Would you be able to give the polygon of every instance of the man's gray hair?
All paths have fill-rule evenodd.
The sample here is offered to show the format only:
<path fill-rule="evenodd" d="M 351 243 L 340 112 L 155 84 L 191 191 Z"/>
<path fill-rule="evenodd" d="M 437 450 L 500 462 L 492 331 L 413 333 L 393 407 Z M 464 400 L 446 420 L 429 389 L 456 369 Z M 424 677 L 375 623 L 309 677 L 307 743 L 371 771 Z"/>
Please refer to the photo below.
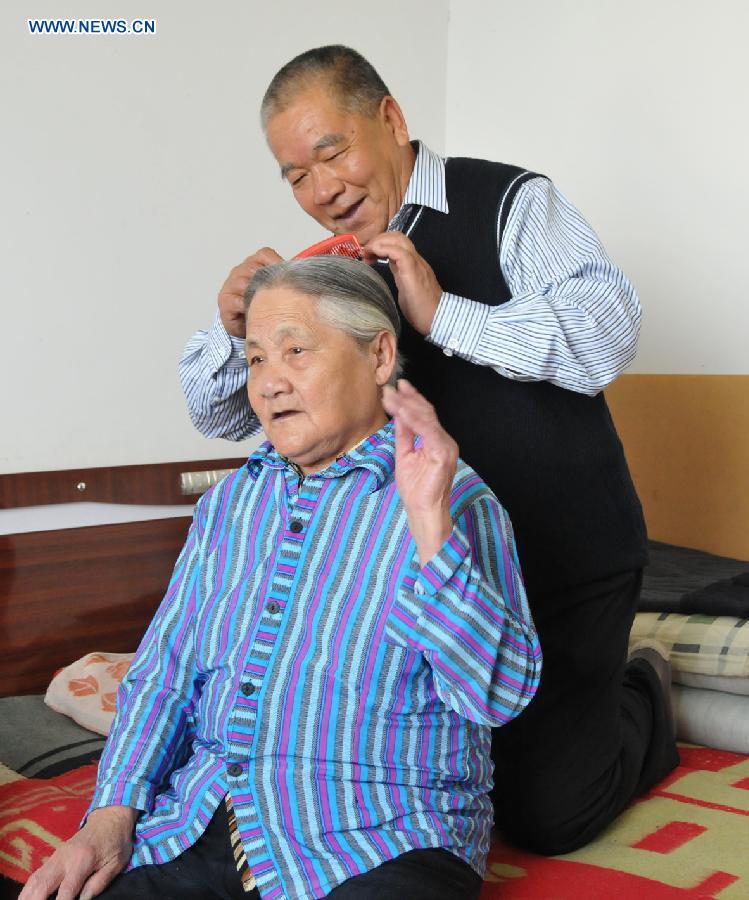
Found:
<path fill-rule="evenodd" d="M 362 261 L 336 256 L 318 256 L 286 261 L 258 269 L 245 291 L 245 312 L 249 309 L 256 292 L 268 288 L 290 288 L 318 301 L 318 313 L 323 321 L 351 336 L 364 348 L 383 330 L 393 334 L 397 344 L 400 333 L 400 320 L 397 307 L 387 284 L 379 274 Z M 402 371 L 402 356 L 397 352 L 395 364 L 389 383 L 394 385 Z"/>
<path fill-rule="evenodd" d="M 372 65 L 357 51 L 342 45 L 328 45 L 309 50 L 297 56 L 281 68 L 273 78 L 264 95 L 260 110 L 262 128 L 266 132 L 269 120 L 276 114 L 284 111 L 301 90 L 320 83 L 332 90 L 342 109 L 369 117 L 375 115 L 383 98 L 391 94 L 384 82 Z"/>

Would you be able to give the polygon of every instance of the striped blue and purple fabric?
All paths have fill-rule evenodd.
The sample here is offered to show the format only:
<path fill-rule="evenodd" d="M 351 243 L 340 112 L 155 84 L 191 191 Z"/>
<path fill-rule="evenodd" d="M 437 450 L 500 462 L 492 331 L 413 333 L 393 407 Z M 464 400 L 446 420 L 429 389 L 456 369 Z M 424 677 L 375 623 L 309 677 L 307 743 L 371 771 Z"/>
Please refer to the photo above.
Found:
<path fill-rule="evenodd" d="M 411 849 L 442 846 L 483 873 L 493 812 L 487 794 L 491 784 L 490 729 L 518 715 L 536 693 L 542 658 L 524 594 L 509 518 L 479 477 L 461 462 L 451 491 L 455 529 L 439 553 L 421 570 L 394 481 L 394 433 L 390 423 L 325 470 L 303 478 L 266 443 L 238 470 L 202 497 L 166 596 L 119 691 L 117 715 L 102 758 L 92 808 L 119 803 L 145 810 L 138 821 L 131 867 L 171 860 L 196 841 L 224 796 L 230 792 L 247 857 L 263 898 L 319 898 L 339 884 Z"/>

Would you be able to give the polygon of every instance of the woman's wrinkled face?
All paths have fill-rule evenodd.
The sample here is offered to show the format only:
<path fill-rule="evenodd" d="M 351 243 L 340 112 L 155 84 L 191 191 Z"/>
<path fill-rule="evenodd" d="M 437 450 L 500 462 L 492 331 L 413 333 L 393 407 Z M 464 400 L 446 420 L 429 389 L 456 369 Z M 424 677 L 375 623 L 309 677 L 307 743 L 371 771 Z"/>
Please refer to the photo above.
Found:
<path fill-rule="evenodd" d="M 363 346 L 351 336 L 327 323 L 318 315 L 316 299 L 288 287 L 270 287 L 259 290 L 254 296 L 247 312 L 246 356 L 249 368 L 248 393 L 250 403 L 271 442 L 279 453 L 296 464 L 306 473 L 322 470 L 388 421 L 381 402 L 381 387 L 387 382 L 392 368 L 383 357 L 380 342 L 393 340 L 384 333 L 367 346 Z"/>

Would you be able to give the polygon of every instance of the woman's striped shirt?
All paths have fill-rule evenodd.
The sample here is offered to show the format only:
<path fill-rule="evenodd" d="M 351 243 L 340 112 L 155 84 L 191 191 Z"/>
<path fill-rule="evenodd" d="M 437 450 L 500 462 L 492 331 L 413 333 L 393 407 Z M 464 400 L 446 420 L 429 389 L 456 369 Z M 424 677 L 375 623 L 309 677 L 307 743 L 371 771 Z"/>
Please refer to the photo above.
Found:
<path fill-rule="evenodd" d="M 442 846 L 483 872 L 491 828 L 489 731 L 518 715 L 536 693 L 542 660 L 522 585 L 509 518 L 484 483 L 461 461 L 452 489 L 453 533 L 433 559 L 421 570 L 394 479 L 394 433 L 390 423 L 326 469 L 301 480 L 267 442 L 239 469 L 202 497 L 164 599 L 119 690 L 117 715 L 101 761 L 93 808 L 120 803 L 144 810 L 137 824 L 132 866 L 170 861 L 196 841 L 225 795 L 230 793 L 247 858 L 263 899 L 323 897 L 345 880 L 412 849 Z"/>

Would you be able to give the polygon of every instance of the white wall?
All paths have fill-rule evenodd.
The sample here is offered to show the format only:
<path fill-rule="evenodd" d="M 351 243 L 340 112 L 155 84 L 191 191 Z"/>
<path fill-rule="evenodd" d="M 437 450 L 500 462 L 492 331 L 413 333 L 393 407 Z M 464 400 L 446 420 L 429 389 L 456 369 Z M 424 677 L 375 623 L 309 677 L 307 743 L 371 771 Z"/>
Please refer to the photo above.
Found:
<path fill-rule="evenodd" d="M 481 156 L 518 164 L 549 175 L 590 219 L 610 252 L 638 287 L 645 315 L 635 372 L 749 374 L 749 248 L 749 51 L 749 7 L 744 0 L 627 0 L 482 0 L 451 0 L 448 36 L 446 147 L 448 154 Z"/>
<path fill-rule="evenodd" d="M 256 112 L 264 87 L 277 68 L 296 53 L 323 42 L 349 42 L 372 59 L 404 106 L 413 132 L 440 150 L 506 160 L 547 172 L 586 214 L 641 293 L 646 317 L 635 372 L 747 373 L 749 306 L 745 299 L 749 139 L 747 108 L 749 7 L 741 0 L 721 0 L 708 6 L 695 0 L 530 0 L 522 5 L 501 0 L 382 0 L 376 10 L 343 11 L 338 2 L 224 0 L 212 6 L 163 0 L 127 13 L 156 18 L 156 36 L 30 36 L 25 19 L 33 16 L 122 17 L 122 6 L 111 1 L 29 4 L 10 0 L 0 6 L 0 106 L 4 136 L 0 146 L 0 291 L 3 401 L 0 472 L 239 456 L 248 446 L 202 439 L 190 426 L 176 375 L 176 360 L 190 332 L 211 322 L 218 288 L 230 266 L 266 242 L 288 255 L 321 234 L 295 207 L 261 138 Z"/>
<path fill-rule="evenodd" d="M 66 3 L 5 1 L 0 7 L 0 112 L 3 128 L 0 165 L 0 239 L 4 260 L 0 267 L 2 415 L 0 473 L 241 455 L 248 447 L 200 438 L 189 422 L 176 375 L 176 362 L 189 334 L 213 320 L 216 293 L 230 267 L 265 243 L 287 255 L 325 235 L 296 208 L 262 139 L 257 119 L 259 100 L 274 71 L 298 52 L 323 43 L 348 42 L 373 60 L 408 112 L 414 132 L 443 150 L 447 23 L 447 0 L 381 0 L 373 10 L 322 0 L 313 3 L 279 0 L 271 4 L 239 0 L 203 4 L 161 0 L 147 4 L 70 0 Z M 157 19 L 155 36 L 32 36 L 27 31 L 27 16 L 120 17 L 124 14 Z"/>

